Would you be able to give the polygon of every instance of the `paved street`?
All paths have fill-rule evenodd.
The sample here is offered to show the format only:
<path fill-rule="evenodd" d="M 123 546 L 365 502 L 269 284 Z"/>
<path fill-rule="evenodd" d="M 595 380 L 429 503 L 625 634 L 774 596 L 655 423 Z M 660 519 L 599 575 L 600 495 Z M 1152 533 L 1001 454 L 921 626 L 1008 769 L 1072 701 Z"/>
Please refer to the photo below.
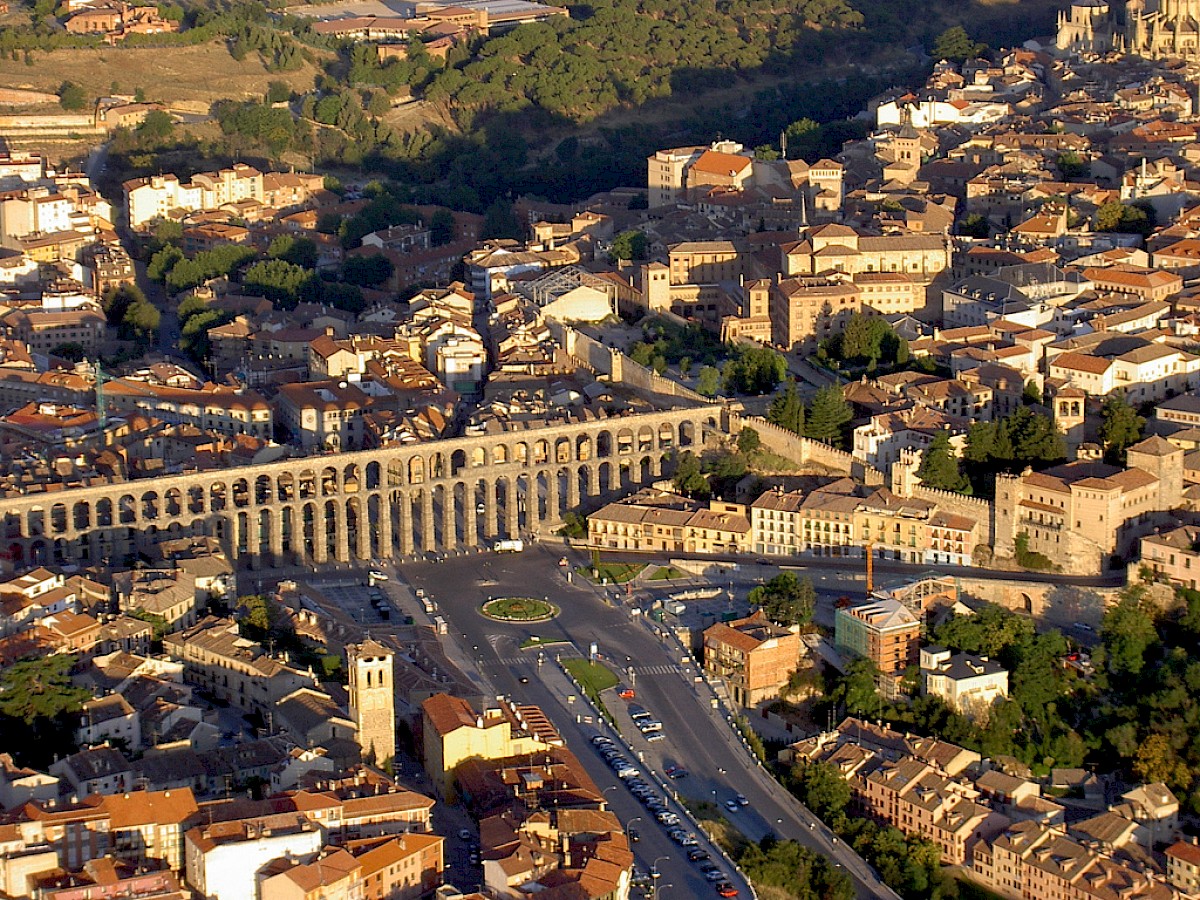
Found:
<path fill-rule="evenodd" d="M 749 837 L 756 840 L 771 831 L 799 841 L 832 858 L 850 873 L 862 898 L 895 896 L 860 858 L 837 840 L 750 758 L 735 731 L 713 707 L 714 697 L 673 637 L 665 640 L 604 590 L 576 578 L 569 584 L 557 562 L 562 550 L 536 546 L 521 554 L 453 557 L 444 562 L 404 564 L 396 574 L 431 594 L 461 647 L 486 674 L 495 690 L 543 706 L 602 788 L 614 781 L 607 767 L 582 744 L 593 727 L 574 720 L 582 714 L 566 708 L 519 645 L 533 633 L 547 640 L 566 640 L 585 653 L 591 641 L 615 668 L 635 667 L 638 699 L 662 720 L 667 739 L 651 748 L 642 743 L 640 749 L 661 775 L 661 764 L 678 763 L 688 767 L 691 777 L 671 784 L 688 798 L 721 802 L 739 792 L 749 799 L 749 806 L 728 818 Z M 670 857 L 659 864 L 663 883 L 686 883 L 689 897 L 716 894 L 683 859 L 680 850 L 663 835 L 651 837 L 658 829 L 644 826 L 645 840 L 635 847 L 644 869 L 658 856 Z M 530 595 L 550 598 L 563 612 L 551 622 L 529 626 L 494 622 L 480 615 L 479 606 L 491 596 Z M 623 790 L 613 790 L 613 806 L 621 817 L 636 816 L 641 807 Z"/>

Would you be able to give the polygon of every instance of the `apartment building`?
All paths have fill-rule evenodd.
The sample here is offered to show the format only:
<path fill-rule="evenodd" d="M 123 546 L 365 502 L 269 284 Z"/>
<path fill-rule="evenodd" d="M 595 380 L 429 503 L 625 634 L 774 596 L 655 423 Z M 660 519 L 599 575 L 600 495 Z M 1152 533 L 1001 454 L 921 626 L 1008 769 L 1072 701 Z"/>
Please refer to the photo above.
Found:
<path fill-rule="evenodd" d="M 1200 526 L 1183 525 L 1170 530 L 1142 537 L 1139 542 L 1140 568 L 1147 568 L 1156 579 L 1165 580 L 1177 586 L 1195 589 L 1200 578 Z"/>
<path fill-rule="evenodd" d="M 776 281 L 771 285 L 769 306 L 771 323 L 771 341 L 788 350 L 815 351 L 820 342 L 843 332 L 852 316 L 862 311 L 863 296 L 860 288 L 852 282 L 840 276 L 820 276 L 792 277 Z"/>
<path fill-rule="evenodd" d="M 466 700 L 440 692 L 422 702 L 422 731 L 425 768 L 439 796 L 446 797 L 454 790 L 455 770 L 462 762 L 473 757 L 489 760 L 503 759 L 563 745 L 562 739 L 541 711 L 536 706 L 521 706 L 505 701 L 477 713 Z"/>
<path fill-rule="evenodd" d="M 867 602 L 839 608 L 835 615 L 835 645 L 840 653 L 871 659 L 886 682 L 893 682 L 904 674 L 907 668 L 917 666 L 919 659 L 920 621 L 902 604 L 890 598 L 873 598 Z"/>
<path fill-rule="evenodd" d="M 189 183 L 183 184 L 175 174 L 158 175 L 130 180 L 123 184 L 127 222 L 132 230 L 141 231 L 158 219 L 168 218 L 180 211 L 189 212 L 218 209 L 221 205 L 250 200 L 261 203 L 263 199 L 263 174 L 251 166 L 237 162 L 233 167 L 213 172 L 197 173 Z"/>
<path fill-rule="evenodd" d="M 798 665 L 802 648 L 799 633 L 770 622 L 760 609 L 748 617 L 712 625 L 703 632 L 704 669 L 711 676 L 723 680 L 734 703 L 744 707 L 754 708 L 767 701 L 776 699 Z"/>
<path fill-rule="evenodd" d="M 744 505 L 715 500 L 705 505 L 681 496 L 647 489 L 621 502 L 606 505 L 588 517 L 589 542 L 592 546 L 609 549 L 656 550 L 667 552 L 729 553 L 747 552 L 750 548 L 752 527 Z"/>
<path fill-rule="evenodd" d="M 749 507 L 754 553 L 775 555 L 796 555 L 805 549 L 801 535 L 801 510 L 806 494 L 796 491 L 786 493 L 780 488 L 763 492 Z"/>

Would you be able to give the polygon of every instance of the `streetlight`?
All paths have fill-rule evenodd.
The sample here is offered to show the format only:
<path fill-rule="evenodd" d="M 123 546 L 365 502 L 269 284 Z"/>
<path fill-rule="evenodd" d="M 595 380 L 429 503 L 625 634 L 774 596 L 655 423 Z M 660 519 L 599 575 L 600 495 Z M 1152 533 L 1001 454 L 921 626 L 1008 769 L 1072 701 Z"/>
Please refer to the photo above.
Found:
<path fill-rule="evenodd" d="M 652 879 L 658 879 L 661 875 L 657 867 L 657 863 L 661 860 L 666 860 L 668 861 L 672 858 L 668 856 L 661 856 L 654 859 L 651 866 L 649 873 Z"/>
<path fill-rule="evenodd" d="M 669 883 L 659 886 L 655 887 L 654 895 L 657 899 L 661 891 L 674 887 L 673 883 Z"/>

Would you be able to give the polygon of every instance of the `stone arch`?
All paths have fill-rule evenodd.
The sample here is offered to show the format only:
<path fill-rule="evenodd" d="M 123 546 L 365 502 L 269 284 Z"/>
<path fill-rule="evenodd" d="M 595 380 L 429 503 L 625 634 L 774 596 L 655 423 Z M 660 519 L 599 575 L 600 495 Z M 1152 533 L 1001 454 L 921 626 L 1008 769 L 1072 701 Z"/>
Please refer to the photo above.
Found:
<path fill-rule="evenodd" d="M 695 445 L 695 439 L 696 435 L 694 423 L 689 420 L 685 420 L 679 424 L 678 435 L 678 446 L 681 448 L 691 447 Z"/>
<path fill-rule="evenodd" d="M 1031 616 L 1034 614 L 1035 606 L 1033 598 L 1029 593 L 1021 592 L 1019 595 L 1019 603 L 1021 611 Z"/>
<path fill-rule="evenodd" d="M 593 455 L 592 450 L 592 439 L 590 435 L 585 434 L 577 437 L 575 444 L 575 459 L 579 461 L 586 461 L 591 459 Z"/>
<path fill-rule="evenodd" d="M 105 497 L 97 500 L 96 505 L 96 523 L 97 527 L 111 527 L 114 523 L 114 518 L 113 503 L 111 499 Z"/>
<path fill-rule="evenodd" d="M 260 506 L 272 502 L 272 487 L 271 478 L 267 475 L 263 474 L 258 476 L 254 479 L 254 490 L 253 501 L 254 505 Z"/>
<path fill-rule="evenodd" d="M 320 493 L 322 497 L 329 497 L 337 495 L 339 490 L 337 469 L 333 466 L 326 466 L 321 470 L 320 487 Z"/>
<path fill-rule="evenodd" d="M 470 467 L 485 467 L 487 464 L 487 452 L 483 447 L 477 446 L 471 451 L 470 462 Z"/>
<path fill-rule="evenodd" d="M 276 478 L 276 498 L 278 502 L 290 502 L 296 498 L 296 492 L 295 477 L 291 471 L 285 471 Z"/>
<path fill-rule="evenodd" d="M 359 491 L 361 487 L 361 474 L 359 465 L 356 463 L 351 463 L 344 466 L 342 477 L 342 489 L 343 493 L 354 493 Z"/>
<path fill-rule="evenodd" d="M 205 508 L 205 490 L 202 486 L 194 485 L 189 487 L 187 491 L 188 501 L 187 507 L 189 514 L 199 514 L 204 512 Z"/>
<path fill-rule="evenodd" d="M 50 529 L 53 534 L 63 534 L 68 529 L 68 523 L 67 510 L 65 504 L 61 503 L 54 503 L 50 509 Z"/>
<path fill-rule="evenodd" d="M 31 541 L 29 545 L 28 558 L 29 565 L 34 566 L 45 565 L 49 563 L 47 547 L 46 542 L 40 538 Z"/>
<path fill-rule="evenodd" d="M 85 501 L 79 501 L 74 504 L 72 511 L 73 527 L 78 531 L 86 530 L 91 527 L 91 505 Z"/>
<path fill-rule="evenodd" d="M 259 509 L 255 524 L 256 528 L 255 540 L 253 542 L 253 551 L 257 556 L 267 557 L 271 551 L 271 538 L 273 530 L 273 524 L 274 512 L 270 507 L 264 506 Z"/>
<path fill-rule="evenodd" d="M 343 525 L 345 536 L 345 544 L 348 549 L 350 561 L 358 557 L 358 549 L 361 529 L 367 527 L 360 513 L 359 497 L 353 497 L 344 501 L 343 513 L 344 517 Z"/>
<path fill-rule="evenodd" d="M 532 464 L 536 466 L 545 465 L 549 460 L 550 453 L 548 440 L 542 439 L 538 439 L 533 443 L 532 450 Z"/>
<path fill-rule="evenodd" d="M 467 467 L 467 455 L 464 449 L 459 448 L 452 452 L 450 458 L 450 476 L 455 477 Z"/>
<path fill-rule="evenodd" d="M 531 456 L 529 445 L 524 442 L 517 442 L 513 447 L 512 462 L 520 466 L 528 466 Z"/>
<path fill-rule="evenodd" d="M 385 515 L 390 516 L 390 511 L 385 506 L 383 498 L 378 493 L 370 493 L 367 498 L 368 546 L 368 553 L 373 557 L 391 558 L 391 547 L 382 547 L 383 535 L 380 525 Z M 392 533 L 389 527 L 388 534 Z"/>
<path fill-rule="evenodd" d="M 316 531 L 318 519 L 318 511 L 315 503 L 309 502 L 303 504 L 301 508 L 300 537 L 298 552 L 311 559 L 316 557 Z"/>
<path fill-rule="evenodd" d="M 430 487 L 433 503 L 433 515 L 432 528 L 435 539 L 434 543 L 436 547 L 447 549 L 457 546 L 457 529 L 455 499 L 453 484 L 438 483 Z"/>
<path fill-rule="evenodd" d="M 409 460 L 408 469 L 408 484 L 422 484 L 425 480 L 425 461 L 423 457 L 419 455 L 415 455 Z"/>
<path fill-rule="evenodd" d="M 654 430 L 648 425 L 642 425 L 637 432 L 636 448 L 640 452 L 648 452 L 654 448 Z"/>
<path fill-rule="evenodd" d="M 444 452 L 438 451 L 431 454 L 428 463 L 428 468 L 430 480 L 440 479 L 446 476 L 446 458 Z"/>
<path fill-rule="evenodd" d="M 252 539 L 250 531 L 250 514 L 244 510 L 239 510 L 235 515 L 233 542 L 236 555 L 240 557 L 247 554 L 252 544 Z"/>
<path fill-rule="evenodd" d="M 141 504 L 142 518 L 147 521 L 154 521 L 160 516 L 159 497 L 157 491 L 147 491 L 142 494 L 141 499 Z"/>
<path fill-rule="evenodd" d="M 295 556 L 301 552 L 296 546 L 295 507 L 291 506 L 284 506 L 278 511 L 280 536 L 279 549 L 282 554 Z"/>
<path fill-rule="evenodd" d="M 336 559 L 339 528 L 337 506 L 337 500 L 329 499 L 324 501 L 321 507 L 321 513 L 324 519 L 324 527 L 325 543 L 324 552 L 327 559 Z"/>
<path fill-rule="evenodd" d="M 173 519 L 181 515 L 183 507 L 182 496 L 182 491 L 176 487 L 172 487 L 167 489 L 164 495 L 164 512 L 166 516 Z"/>
<path fill-rule="evenodd" d="M 210 512 L 220 512 L 225 510 L 227 506 L 227 495 L 225 483 L 220 482 L 214 482 L 209 486 L 210 498 L 209 508 Z"/>
<path fill-rule="evenodd" d="M 317 478 L 314 469 L 303 469 L 298 476 L 298 495 L 300 499 L 310 499 L 317 497 Z"/>
<path fill-rule="evenodd" d="M 382 482 L 382 467 L 380 463 L 376 461 L 372 461 L 365 466 L 366 486 L 366 490 L 376 490 L 380 489 Z"/>
<path fill-rule="evenodd" d="M 615 440 L 612 432 L 607 430 L 597 433 L 595 441 L 595 454 L 596 458 L 607 458 L 612 456 L 614 452 Z"/>
<path fill-rule="evenodd" d="M 120 497 L 118 502 L 119 518 L 120 524 L 131 524 L 135 522 L 137 512 L 136 501 L 133 495 L 129 494 L 125 494 Z"/>
<path fill-rule="evenodd" d="M 647 456 L 643 456 L 638 460 L 635 481 L 640 484 L 647 484 L 653 479 L 653 462 L 651 457 Z"/>
<path fill-rule="evenodd" d="M 619 430 L 616 435 L 616 451 L 618 455 L 628 455 L 632 453 L 634 448 L 634 434 L 631 428 L 626 427 Z"/>
<path fill-rule="evenodd" d="M 53 542 L 53 560 L 55 564 L 61 566 L 67 564 L 71 558 L 71 552 L 70 541 L 63 537 L 56 537 Z"/>
<path fill-rule="evenodd" d="M 248 480 L 245 478 L 235 478 L 231 485 L 231 492 L 234 508 L 243 509 L 250 505 L 250 489 Z"/>
<path fill-rule="evenodd" d="M 580 464 L 573 473 L 572 477 L 576 479 L 577 487 L 577 496 L 581 499 L 585 497 L 592 496 L 593 492 L 591 482 L 593 467 L 587 464 Z"/>
<path fill-rule="evenodd" d="M 664 422 L 659 425 L 657 435 L 658 439 L 657 446 L 659 450 L 667 450 L 672 449 L 675 445 L 675 430 L 672 424 L 668 422 Z"/>
<path fill-rule="evenodd" d="M 569 437 L 561 437 L 555 441 L 553 462 L 560 464 L 572 461 L 572 442 Z"/>
<path fill-rule="evenodd" d="M 501 443 L 493 447 L 492 456 L 492 465 L 507 465 L 511 460 L 511 456 L 510 449 L 507 444 Z"/>

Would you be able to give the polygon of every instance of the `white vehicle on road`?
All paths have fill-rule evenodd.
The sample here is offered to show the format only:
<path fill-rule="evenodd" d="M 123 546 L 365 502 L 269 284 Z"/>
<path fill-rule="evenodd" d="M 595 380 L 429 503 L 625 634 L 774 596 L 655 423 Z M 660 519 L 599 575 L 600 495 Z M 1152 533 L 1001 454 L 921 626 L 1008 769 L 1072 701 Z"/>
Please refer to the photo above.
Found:
<path fill-rule="evenodd" d="M 494 546 L 495 552 L 508 552 L 519 553 L 524 551 L 524 540 L 516 539 L 497 541 Z"/>

